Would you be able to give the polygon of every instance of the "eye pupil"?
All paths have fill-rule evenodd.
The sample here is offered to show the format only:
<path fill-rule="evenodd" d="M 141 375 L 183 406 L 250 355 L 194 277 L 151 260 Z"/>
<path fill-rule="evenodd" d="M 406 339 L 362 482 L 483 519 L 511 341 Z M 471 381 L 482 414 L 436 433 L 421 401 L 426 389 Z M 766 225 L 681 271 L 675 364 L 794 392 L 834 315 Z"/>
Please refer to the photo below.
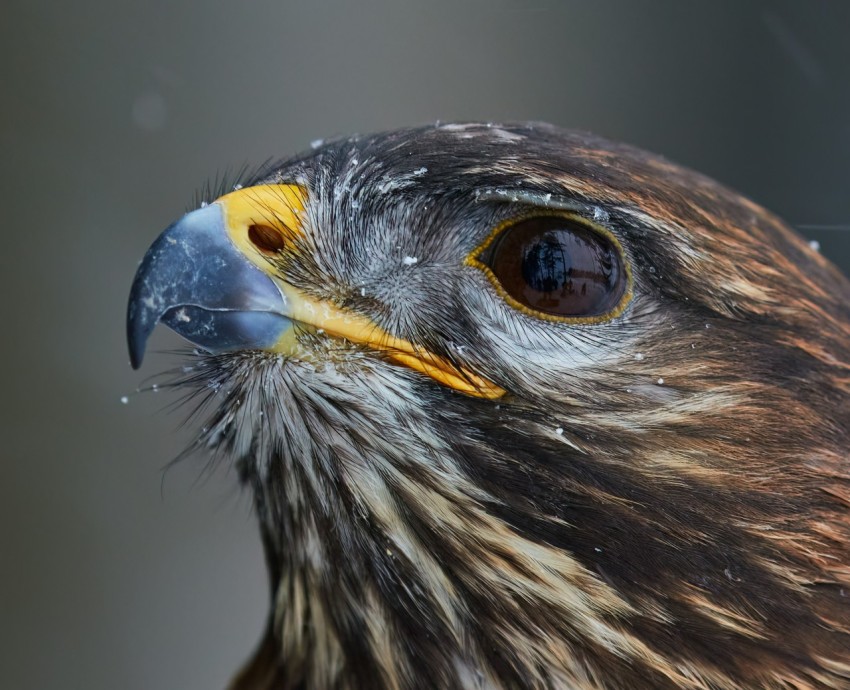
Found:
<path fill-rule="evenodd" d="M 625 292 L 626 276 L 621 257 L 613 240 L 576 220 L 555 215 L 522 220 L 502 231 L 479 257 L 480 261 L 490 268 L 492 274 L 509 297 L 529 309 L 560 317 L 592 317 L 609 313 L 618 306 Z"/>
<path fill-rule="evenodd" d="M 279 230 L 268 225 L 252 224 L 248 229 L 248 239 L 261 251 L 268 254 L 277 253 L 281 251 L 285 248 L 285 241 L 283 236 Z"/>
<path fill-rule="evenodd" d="M 565 285 L 567 281 L 569 270 L 569 257 L 565 256 L 564 248 L 558 243 L 557 239 L 547 233 L 541 240 L 525 248 L 522 264 L 522 276 L 532 289 L 541 292 L 551 292 Z"/>

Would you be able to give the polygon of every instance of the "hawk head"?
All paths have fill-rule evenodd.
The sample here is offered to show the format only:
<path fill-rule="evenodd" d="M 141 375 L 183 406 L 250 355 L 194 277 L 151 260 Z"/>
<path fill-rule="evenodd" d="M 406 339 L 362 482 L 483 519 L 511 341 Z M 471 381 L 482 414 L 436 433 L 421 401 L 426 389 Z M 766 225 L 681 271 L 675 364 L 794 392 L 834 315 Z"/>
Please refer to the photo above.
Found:
<path fill-rule="evenodd" d="M 210 414 L 195 445 L 231 459 L 253 496 L 267 554 L 272 592 L 268 628 L 262 645 L 234 688 L 505 688 L 640 689 L 849 688 L 850 674 L 850 283 L 772 214 L 706 178 L 634 148 L 546 125 L 448 124 L 333 142 L 273 168 L 179 220 L 156 240 L 136 274 L 127 315 L 131 360 L 138 367 L 151 329 L 161 321 L 196 345 L 179 382 Z"/>

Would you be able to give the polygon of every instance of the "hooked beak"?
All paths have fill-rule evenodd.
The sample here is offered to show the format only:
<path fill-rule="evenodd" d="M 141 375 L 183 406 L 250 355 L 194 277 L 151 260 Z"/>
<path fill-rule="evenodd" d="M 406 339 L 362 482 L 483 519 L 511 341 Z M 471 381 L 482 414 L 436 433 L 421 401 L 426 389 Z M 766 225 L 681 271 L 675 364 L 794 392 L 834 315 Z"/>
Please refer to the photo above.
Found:
<path fill-rule="evenodd" d="M 127 314 L 127 335 L 131 364 L 135 369 L 141 365 L 147 341 L 157 323 L 161 322 L 189 341 L 214 353 L 244 349 L 270 349 L 293 324 L 287 315 L 287 301 L 271 278 L 246 258 L 229 237 L 225 225 L 224 206 L 215 203 L 189 213 L 164 231 L 145 254 L 132 285 Z"/>

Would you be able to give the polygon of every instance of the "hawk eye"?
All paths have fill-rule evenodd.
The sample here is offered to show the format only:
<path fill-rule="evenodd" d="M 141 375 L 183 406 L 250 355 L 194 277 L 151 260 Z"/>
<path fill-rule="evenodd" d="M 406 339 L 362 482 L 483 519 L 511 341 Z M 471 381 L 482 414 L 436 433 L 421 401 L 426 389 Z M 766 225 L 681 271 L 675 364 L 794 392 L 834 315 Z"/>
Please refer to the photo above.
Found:
<path fill-rule="evenodd" d="M 620 247 L 615 239 L 579 220 L 562 216 L 542 216 L 523 219 L 500 230 L 475 258 L 475 262 L 484 266 L 485 271 L 509 299 L 524 308 L 553 317 L 586 318 L 610 316 L 622 306 L 629 282 Z"/>

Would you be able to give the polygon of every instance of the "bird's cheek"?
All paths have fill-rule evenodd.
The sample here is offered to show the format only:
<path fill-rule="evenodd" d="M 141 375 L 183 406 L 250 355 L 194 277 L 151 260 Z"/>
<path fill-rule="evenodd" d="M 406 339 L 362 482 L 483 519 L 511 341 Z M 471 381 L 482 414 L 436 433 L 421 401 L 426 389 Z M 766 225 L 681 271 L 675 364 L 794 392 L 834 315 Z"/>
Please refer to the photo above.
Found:
<path fill-rule="evenodd" d="M 477 397 L 500 398 L 506 391 L 472 371 L 457 367 L 442 358 L 411 342 L 388 333 L 366 316 L 349 311 L 331 303 L 313 298 L 278 277 L 275 281 L 287 304 L 287 316 L 302 328 L 306 327 L 314 334 L 344 340 L 380 353 L 392 361 L 425 375 L 443 385 L 463 393 Z M 305 354 L 305 348 L 295 329 L 291 332 L 283 333 L 277 343 L 270 347 L 272 351 L 296 357 Z"/>

